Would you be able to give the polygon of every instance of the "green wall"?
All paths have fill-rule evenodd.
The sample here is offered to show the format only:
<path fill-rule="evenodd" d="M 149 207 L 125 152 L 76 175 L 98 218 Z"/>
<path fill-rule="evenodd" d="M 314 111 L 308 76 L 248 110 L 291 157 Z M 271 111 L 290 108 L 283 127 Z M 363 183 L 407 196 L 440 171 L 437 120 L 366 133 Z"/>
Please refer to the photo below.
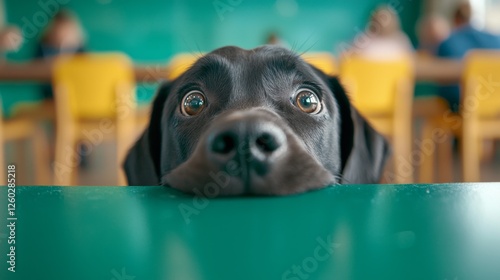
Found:
<path fill-rule="evenodd" d="M 26 60 L 31 58 L 37 41 L 46 23 L 47 15 L 51 15 L 56 8 L 62 6 L 72 9 L 79 17 L 86 32 L 88 49 L 92 51 L 107 51 L 116 50 L 126 52 L 135 62 L 150 63 L 163 63 L 176 53 L 206 51 L 225 45 L 235 45 L 246 48 L 252 48 L 263 43 L 268 32 L 277 31 L 288 45 L 299 51 L 312 50 L 324 50 L 336 53 L 338 43 L 350 41 L 359 30 L 363 29 L 371 10 L 379 4 L 389 2 L 399 9 L 404 29 L 414 41 L 414 24 L 420 12 L 420 0 L 346 0 L 280 0 L 276 1 L 254 0 L 184 0 L 9 0 L 5 0 L 7 22 L 21 26 L 25 34 L 25 43 L 19 51 L 8 55 L 9 60 Z M 9 108 L 13 103 L 24 100 L 37 100 L 39 96 L 36 85 L 1 84 L 0 88 L 5 108 Z M 147 94 L 141 94 L 140 99 L 149 100 L 153 91 L 150 87 Z"/>

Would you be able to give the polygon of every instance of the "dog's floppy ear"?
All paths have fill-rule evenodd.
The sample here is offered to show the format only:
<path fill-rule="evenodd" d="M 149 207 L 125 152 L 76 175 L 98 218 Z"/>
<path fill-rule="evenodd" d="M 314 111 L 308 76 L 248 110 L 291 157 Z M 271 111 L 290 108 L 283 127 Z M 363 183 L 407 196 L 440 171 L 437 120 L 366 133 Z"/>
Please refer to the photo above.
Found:
<path fill-rule="evenodd" d="M 160 170 L 161 140 L 162 136 L 161 127 L 161 121 L 163 113 L 163 109 L 171 87 L 171 83 L 164 83 L 159 89 L 154 100 L 149 125 L 142 135 L 129 152 L 124 163 L 124 167 L 129 186 L 130 185 L 160 185 Z"/>
<path fill-rule="evenodd" d="M 390 148 L 385 138 L 373 129 L 370 125 L 351 104 L 345 91 L 336 77 L 328 77 L 329 85 L 333 93 L 339 107 L 341 123 L 340 139 L 342 167 L 342 183 L 355 184 L 379 183 L 385 166 L 386 161 L 390 153 Z"/>

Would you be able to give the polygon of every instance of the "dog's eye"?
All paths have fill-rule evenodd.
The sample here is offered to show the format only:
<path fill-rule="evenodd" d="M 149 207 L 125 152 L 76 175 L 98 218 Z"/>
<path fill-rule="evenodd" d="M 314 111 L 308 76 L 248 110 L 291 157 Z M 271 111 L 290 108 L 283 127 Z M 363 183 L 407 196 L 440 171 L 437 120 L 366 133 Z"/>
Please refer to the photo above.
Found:
<path fill-rule="evenodd" d="M 204 109 L 205 105 L 205 97 L 200 91 L 195 90 L 188 92 L 184 97 L 181 106 L 181 111 L 184 115 L 189 116 L 193 116 L 198 114 Z"/>
<path fill-rule="evenodd" d="M 298 93 L 295 98 L 295 103 L 298 108 L 302 111 L 306 113 L 311 114 L 317 113 L 319 112 L 321 108 L 321 104 L 316 94 L 310 90 L 306 89 L 300 89 Z"/>

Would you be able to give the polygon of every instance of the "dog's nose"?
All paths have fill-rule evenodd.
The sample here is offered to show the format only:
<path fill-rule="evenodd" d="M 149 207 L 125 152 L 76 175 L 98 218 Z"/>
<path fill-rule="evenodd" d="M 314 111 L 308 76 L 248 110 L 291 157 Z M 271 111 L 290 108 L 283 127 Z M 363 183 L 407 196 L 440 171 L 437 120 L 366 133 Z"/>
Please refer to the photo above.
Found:
<path fill-rule="evenodd" d="M 208 139 L 207 148 L 211 160 L 216 163 L 223 165 L 231 161 L 242 167 L 252 167 L 260 176 L 268 170 L 273 161 L 286 149 L 286 136 L 282 129 L 273 123 L 254 121 L 240 121 L 222 125 L 214 129 L 210 134 Z"/>
<path fill-rule="evenodd" d="M 213 142 L 211 148 L 213 152 L 222 155 L 231 153 L 239 148 L 243 148 L 246 144 L 246 141 L 252 141 L 248 143 L 252 152 L 258 153 L 264 155 L 269 155 L 279 149 L 282 143 L 280 137 L 276 135 L 278 133 L 270 132 L 258 132 L 250 134 L 248 138 L 246 139 L 237 134 L 232 131 L 227 131 L 220 134 L 214 137 Z"/>

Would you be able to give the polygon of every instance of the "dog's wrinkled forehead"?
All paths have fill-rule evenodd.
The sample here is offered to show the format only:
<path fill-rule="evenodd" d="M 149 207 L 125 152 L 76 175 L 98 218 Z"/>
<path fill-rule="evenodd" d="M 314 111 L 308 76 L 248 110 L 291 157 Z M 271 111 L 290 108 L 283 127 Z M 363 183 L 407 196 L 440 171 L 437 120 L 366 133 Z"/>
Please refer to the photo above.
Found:
<path fill-rule="evenodd" d="M 287 49 L 277 46 L 272 46 L 264 46 L 249 50 L 242 49 L 238 47 L 230 46 L 217 49 L 205 56 L 205 59 L 210 60 L 217 60 L 223 63 L 229 63 L 236 67 L 241 66 L 255 67 L 264 66 L 271 66 L 280 67 L 284 70 L 294 70 L 300 60 L 298 55 Z"/>
<path fill-rule="evenodd" d="M 201 83 L 208 88 L 218 88 L 223 87 L 234 92 L 235 91 L 242 90 L 256 94 L 263 93 L 270 95 L 286 88 L 306 82 L 321 84 L 322 80 L 318 77 L 312 67 L 306 63 L 296 54 L 291 51 L 281 47 L 273 46 L 265 46 L 250 50 L 246 50 L 236 47 L 231 46 L 218 49 L 206 55 L 198 60 L 187 72 L 181 80 Z"/>

